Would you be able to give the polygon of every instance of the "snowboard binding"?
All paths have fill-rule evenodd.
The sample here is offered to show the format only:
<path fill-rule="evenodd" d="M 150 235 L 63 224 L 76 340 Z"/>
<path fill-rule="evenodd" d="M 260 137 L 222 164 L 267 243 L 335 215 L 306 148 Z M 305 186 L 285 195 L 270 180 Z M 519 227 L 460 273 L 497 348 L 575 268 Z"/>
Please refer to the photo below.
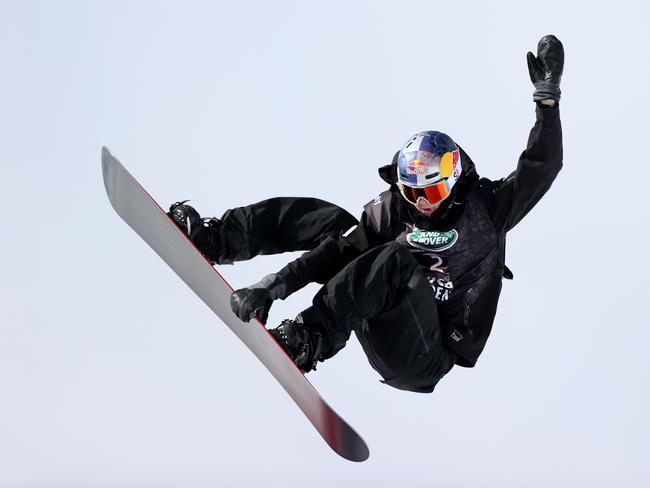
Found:
<path fill-rule="evenodd" d="M 317 362 L 323 360 L 321 356 L 322 342 L 322 335 L 319 331 L 311 330 L 299 319 L 291 320 L 285 318 L 277 328 L 268 330 L 271 334 L 299 369 L 306 373 L 316 369 Z"/>
<path fill-rule="evenodd" d="M 190 200 L 184 200 L 171 205 L 168 214 L 180 229 L 185 233 L 204 256 L 213 264 L 218 263 L 220 247 L 220 233 L 222 221 L 216 218 L 201 218 L 200 214 L 190 205 L 186 203 Z"/>

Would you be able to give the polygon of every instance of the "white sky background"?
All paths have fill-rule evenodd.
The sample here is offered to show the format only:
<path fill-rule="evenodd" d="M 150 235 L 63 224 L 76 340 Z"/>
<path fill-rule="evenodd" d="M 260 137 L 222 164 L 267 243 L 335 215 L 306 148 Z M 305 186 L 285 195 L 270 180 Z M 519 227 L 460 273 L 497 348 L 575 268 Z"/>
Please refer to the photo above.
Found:
<path fill-rule="evenodd" d="M 0 193 L 3 203 L 0 251 L 0 487 L 376 486 L 514 487 L 648 485 L 650 333 L 646 312 L 648 263 L 648 157 L 648 7 L 641 1 L 561 6 L 560 2 L 354 2 L 6 2 L 0 0 Z M 535 116 L 525 56 L 547 32 L 556 34 L 566 47 L 562 108 L 566 165 L 549 194 L 509 236 L 507 260 L 516 280 L 505 283 L 492 337 L 474 370 L 455 368 L 430 396 L 402 392 L 380 384 L 356 340 L 309 378 L 324 397 L 368 442 L 372 457 L 364 464 L 349 463 L 333 453 L 271 376 L 220 321 L 114 213 L 105 195 L 100 171 L 100 147 L 107 144 L 162 205 L 190 197 L 202 214 L 219 216 L 225 209 L 278 195 L 310 195 L 331 200 L 359 216 L 363 204 L 386 187 L 375 172 L 412 133 L 431 128 L 447 132 L 471 154 L 481 175 L 497 179 L 513 170 Z M 221 270 L 235 287 L 244 287 L 298 255 L 268 256 Z M 317 287 L 313 285 L 272 308 L 271 324 L 305 309 Z"/>

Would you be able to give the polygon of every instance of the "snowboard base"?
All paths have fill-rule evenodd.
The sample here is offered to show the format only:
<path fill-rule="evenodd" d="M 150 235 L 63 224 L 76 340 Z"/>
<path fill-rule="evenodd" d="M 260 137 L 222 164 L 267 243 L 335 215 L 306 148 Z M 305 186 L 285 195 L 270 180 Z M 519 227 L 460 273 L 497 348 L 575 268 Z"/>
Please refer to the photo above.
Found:
<path fill-rule="evenodd" d="M 325 402 L 316 390 L 259 321 L 243 322 L 231 310 L 229 300 L 233 289 L 175 224 L 166 213 L 105 146 L 102 150 L 102 168 L 105 187 L 110 202 L 118 214 L 178 275 L 241 340 L 256 356 L 287 392 L 331 448 L 343 458 L 353 461 L 365 461 L 369 456 L 369 450 L 362 438 Z"/>

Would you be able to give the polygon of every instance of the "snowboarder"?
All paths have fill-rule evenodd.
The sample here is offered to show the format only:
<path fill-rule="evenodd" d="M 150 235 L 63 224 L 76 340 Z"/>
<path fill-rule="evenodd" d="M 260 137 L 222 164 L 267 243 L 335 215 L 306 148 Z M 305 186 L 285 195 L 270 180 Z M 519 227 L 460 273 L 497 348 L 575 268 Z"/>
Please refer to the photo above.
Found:
<path fill-rule="evenodd" d="M 258 255 L 300 250 L 308 251 L 278 272 L 231 294 L 231 309 L 245 322 L 256 316 L 265 324 L 272 301 L 285 298 L 312 281 L 324 284 L 314 297 L 312 305 L 291 320 L 285 320 L 270 332 L 300 369 L 307 372 L 342 349 L 354 330 L 372 367 L 393 387 L 416 392 L 429 392 L 454 365 L 473 367 L 485 345 L 495 317 L 502 278 L 512 279 L 512 274 L 505 264 L 506 235 L 531 209 L 548 190 L 562 167 L 562 136 L 558 105 L 565 52 L 560 41 L 551 34 L 540 39 L 536 55 L 527 53 L 528 71 L 535 88 L 536 120 L 515 171 L 498 182 L 479 177 L 472 160 L 452 138 L 438 131 L 426 131 L 412 136 L 379 173 L 389 188 L 365 205 L 359 221 L 340 207 L 318 199 L 281 197 L 226 211 L 221 218 L 202 218 L 186 201 L 172 204 L 169 214 L 211 263 L 228 264 Z"/>

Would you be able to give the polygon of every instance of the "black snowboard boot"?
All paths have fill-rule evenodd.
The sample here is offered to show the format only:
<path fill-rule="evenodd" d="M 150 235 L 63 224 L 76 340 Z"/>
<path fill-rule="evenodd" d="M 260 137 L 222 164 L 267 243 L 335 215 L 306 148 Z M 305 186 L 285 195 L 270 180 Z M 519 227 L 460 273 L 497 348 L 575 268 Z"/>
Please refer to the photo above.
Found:
<path fill-rule="evenodd" d="M 299 316 L 293 320 L 287 319 L 282 321 L 280 325 L 274 329 L 270 329 L 269 331 L 291 359 L 302 371 L 307 372 L 312 370 L 316 370 L 316 363 L 323 360 L 321 356 L 322 340 L 322 336 L 319 331 L 309 328 L 304 324 Z"/>
<path fill-rule="evenodd" d="M 213 265 L 219 261 L 221 220 L 214 218 L 201 218 L 200 214 L 191 206 L 186 203 L 188 200 L 172 204 L 168 214 L 177 225 L 190 239 L 201 252 Z"/>

